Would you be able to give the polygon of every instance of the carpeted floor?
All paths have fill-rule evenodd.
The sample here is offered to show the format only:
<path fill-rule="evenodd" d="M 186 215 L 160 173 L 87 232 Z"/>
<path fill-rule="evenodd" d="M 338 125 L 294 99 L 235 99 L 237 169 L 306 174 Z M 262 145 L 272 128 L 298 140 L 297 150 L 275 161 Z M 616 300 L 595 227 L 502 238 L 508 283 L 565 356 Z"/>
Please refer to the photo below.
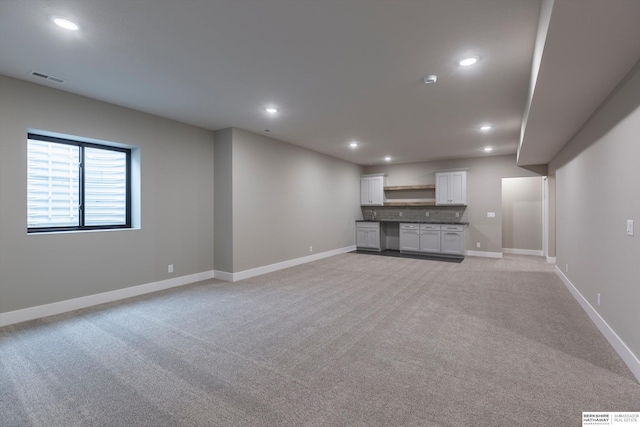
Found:
<path fill-rule="evenodd" d="M 582 411 L 640 411 L 640 385 L 542 258 L 510 255 L 502 259 L 466 258 L 462 264 L 351 254 L 345 254 L 235 283 L 211 281 L 0 329 L 0 426 L 517 426 L 580 426 Z"/>

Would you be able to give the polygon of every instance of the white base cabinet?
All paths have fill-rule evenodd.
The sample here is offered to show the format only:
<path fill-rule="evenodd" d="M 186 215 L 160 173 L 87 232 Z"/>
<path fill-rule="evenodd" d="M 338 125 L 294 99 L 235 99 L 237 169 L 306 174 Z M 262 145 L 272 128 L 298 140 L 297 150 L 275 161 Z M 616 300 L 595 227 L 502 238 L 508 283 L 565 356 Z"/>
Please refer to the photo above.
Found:
<path fill-rule="evenodd" d="M 369 250 L 380 251 L 385 249 L 385 237 L 380 222 L 356 222 L 356 245 L 358 250 Z"/>
<path fill-rule="evenodd" d="M 420 252 L 429 253 L 436 253 L 436 254 L 441 252 L 441 236 L 440 225 L 421 225 L 420 244 Z"/>
<path fill-rule="evenodd" d="M 416 224 L 408 223 L 401 223 L 399 233 L 399 248 L 401 252 L 412 252 L 427 253 L 449 255 L 464 255 L 464 234 L 463 225 Z"/>
<path fill-rule="evenodd" d="M 441 230 L 441 253 L 451 255 L 464 255 L 464 234 L 462 225 L 442 225 Z"/>
<path fill-rule="evenodd" d="M 400 223 L 400 241 L 399 248 L 401 252 L 413 252 L 436 253 L 440 253 L 440 231 L 441 225 L 425 224 Z"/>
<path fill-rule="evenodd" d="M 420 224 L 411 224 L 401 223 L 399 233 L 399 247 L 400 251 L 405 251 L 420 252 Z"/>

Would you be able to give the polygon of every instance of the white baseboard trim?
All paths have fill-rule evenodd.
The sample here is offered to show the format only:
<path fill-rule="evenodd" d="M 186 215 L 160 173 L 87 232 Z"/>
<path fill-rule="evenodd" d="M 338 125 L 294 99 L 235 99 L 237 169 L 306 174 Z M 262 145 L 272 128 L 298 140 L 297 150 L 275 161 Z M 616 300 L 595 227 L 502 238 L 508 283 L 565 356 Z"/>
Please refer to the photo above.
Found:
<path fill-rule="evenodd" d="M 215 278 L 228 281 L 234 282 L 272 272 L 302 264 L 321 259 L 340 254 L 356 250 L 356 245 L 346 247 L 320 253 L 277 263 L 242 271 L 240 272 L 232 273 L 221 271 L 215 271 Z"/>
<path fill-rule="evenodd" d="M 214 270 L 174 278 L 116 290 L 72 299 L 3 313 L 0 313 L 0 327 L 12 324 L 54 315 L 101 304 L 111 302 L 145 294 L 214 278 Z"/>
<path fill-rule="evenodd" d="M 536 256 L 543 256 L 544 254 L 542 250 L 516 249 L 518 248 L 503 248 L 502 247 L 503 253 L 508 254 L 525 255 Z"/>
<path fill-rule="evenodd" d="M 475 251 L 471 250 L 467 250 L 466 252 L 466 256 L 484 257 L 489 258 L 503 258 L 503 254 L 500 252 Z"/>
<path fill-rule="evenodd" d="M 233 281 L 233 273 L 218 270 L 214 270 L 214 278 L 219 279 L 225 281 Z"/>
<path fill-rule="evenodd" d="M 552 264 L 556 264 L 556 257 L 551 257 L 547 256 L 546 258 L 546 262 Z"/>
<path fill-rule="evenodd" d="M 561 270 L 557 265 L 555 268 L 556 275 L 558 276 L 591 319 L 622 359 L 631 371 L 638 381 L 640 381 L 640 361 L 636 355 L 632 352 L 624 342 L 606 322 L 581 293 L 577 289 Z"/>

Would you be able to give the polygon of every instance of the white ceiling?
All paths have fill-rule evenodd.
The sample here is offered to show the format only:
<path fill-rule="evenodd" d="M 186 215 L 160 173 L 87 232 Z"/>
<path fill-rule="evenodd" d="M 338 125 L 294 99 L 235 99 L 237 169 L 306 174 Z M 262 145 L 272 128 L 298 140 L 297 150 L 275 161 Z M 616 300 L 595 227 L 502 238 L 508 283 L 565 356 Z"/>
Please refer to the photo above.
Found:
<path fill-rule="evenodd" d="M 0 0 L 0 74 L 26 80 L 210 129 L 240 127 L 363 165 L 382 163 L 387 154 L 397 163 L 486 155 L 482 150 L 487 145 L 495 148 L 492 154 L 511 154 L 517 151 L 525 106 L 530 101 L 530 111 L 519 159 L 520 164 L 547 163 L 640 57 L 640 20 L 640 0 L 555 0 L 533 97 L 528 95 L 541 4 L 539 0 L 135 0 Z M 82 30 L 70 33 L 53 25 L 51 16 L 65 16 L 77 22 Z M 594 62 L 562 55 L 588 51 L 593 42 L 599 50 Z M 474 67 L 460 68 L 455 62 L 466 55 L 479 55 L 480 61 Z M 32 70 L 66 79 L 62 85 L 29 75 Z M 428 74 L 438 74 L 438 83 L 426 86 L 421 79 Z M 278 115 L 270 118 L 263 110 L 269 104 L 280 108 Z M 481 133 L 478 129 L 483 122 L 495 125 L 490 133 Z M 361 144 L 355 151 L 347 146 L 354 139 Z M 570 110 L 570 120 L 557 119 Z"/>
<path fill-rule="evenodd" d="M 540 66 L 518 158 L 519 165 L 547 164 L 606 98 L 640 58 L 640 0 L 556 0 L 553 5 Z"/>

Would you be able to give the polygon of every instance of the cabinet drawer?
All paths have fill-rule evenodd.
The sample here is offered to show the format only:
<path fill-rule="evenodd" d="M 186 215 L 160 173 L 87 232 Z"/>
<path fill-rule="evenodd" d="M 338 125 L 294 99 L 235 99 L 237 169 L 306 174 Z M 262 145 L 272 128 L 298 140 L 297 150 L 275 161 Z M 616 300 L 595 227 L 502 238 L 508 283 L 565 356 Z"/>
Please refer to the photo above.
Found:
<path fill-rule="evenodd" d="M 441 225 L 437 224 L 421 224 L 420 227 L 421 230 L 428 230 L 437 231 L 441 230 Z"/>
<path fill-rule="evenodd" d="M 362 229 L 378 229 L 380 225 L 380 223 L 378 222 L 357 222 L 356 225 L 357 228 Z"/>
<path fill-rule="evenodd" d="M 442 231 L 451 231 L 462 232 L 464 227 L 463 225 L 442 225 L 441 228 Z"/>
<path fill-rule="evenodd" d="M 418 230 L 420 229 L 420 225 L 418 224 L 405 223 L 401 223 L 400 225 L 400 229 L 403 230 Z"/>

